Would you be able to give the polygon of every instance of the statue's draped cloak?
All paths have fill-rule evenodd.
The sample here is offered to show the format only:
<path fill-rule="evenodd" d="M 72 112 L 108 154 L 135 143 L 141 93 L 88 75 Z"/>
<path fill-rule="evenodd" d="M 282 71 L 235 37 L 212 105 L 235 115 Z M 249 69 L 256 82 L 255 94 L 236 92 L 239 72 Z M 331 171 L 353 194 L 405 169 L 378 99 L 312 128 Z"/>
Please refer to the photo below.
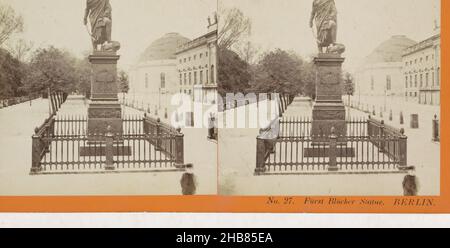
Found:
<path fill-rule="evenodd" d="M 109 17 L 107 18 L 111 19 L 111 6 L 109 0 L 87 0 L 87 7 L 90 11 L 89 17 L 90 19 L 91 29 L 93 33 L 94 36 L 100 35 L 96 32 L 99 24 L 99 20 L 104 17 Z M 97 39 L 100 37 L 94 37 Z"/>
<path fill-rule="evenodd" d="M 337 24 L 337 11 L 334 0 L 315 0 L 313 3 L 313 9 L 315 16 L 315 21 L 317 29 L 317 38 L 319 43 L 324 44 L 328 39 L 327 35 L 329 34 L 328 30 L 330 29 L 329 25 L 329 21 L 332 20 Z M 336 41 L 336 37 L 331 37 L 332 41 Z"/>

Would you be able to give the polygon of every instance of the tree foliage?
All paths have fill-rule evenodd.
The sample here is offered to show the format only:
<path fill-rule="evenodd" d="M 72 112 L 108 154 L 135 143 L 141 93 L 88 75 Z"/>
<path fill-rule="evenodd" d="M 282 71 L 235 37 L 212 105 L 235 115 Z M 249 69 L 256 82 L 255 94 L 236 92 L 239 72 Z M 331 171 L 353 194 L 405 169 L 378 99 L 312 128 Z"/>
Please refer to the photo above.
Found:
<path fill-rule="evenodd" d="M 354 93 L 355 89 L 353 77 L 349 72 L 346 72 L 344 75 L 343 81 L 344 83 L 344 91 L 343 93 L 347 95 L 352 96 Z"/>
<path fill-rule="evenodd" d="M 2 99 L 21 95 L 24 92 L 21 92 L 20 88 L 22 85 L 23 76 L 24 76 L 25 65 L 15 58 L 7 51 L 0 48 L 0 97 Z"/>
<path fill-rule="evenodd" d="M 266 53 L 256 66 L 256 68 L 253 73 L 252 88 L 254 92 L 263 93 L 273 93 L 271 92 L 294 95 L 300 94 L 312 96 L 314 85 L 314 68 L 310 63 L 306 62 L 300 57 L 293 53 L 289 53 L 278 48 L 277 50 Z"/>
<path fill-rule="evenodd" d="M 127 73 L 123 70 L 120 70 L 118 74 L 118 78 L 119 92 L 122 93 L 128 93 L 129 89 L 129 77 Z"/>
<path fill-rule="evenodd" d="M 23 25 L 24 27 L 23 19 L 21 16 L 16 14 L 15 10 L 11 7 L 7 5 L 2 5 L 0 2 L 0 46 L 12 36 L 13 34 L 18 33 L 23 31 Z"/>
<path fill-rule="evenodd" d="M 245 92 L 249 91 L 250 87 L 249 83 L 251 78 L 249 64 L 243 60 L 234 52 L 228 49 L 219 49 L 218 64 L 218 76 L 219 84 L 218 88 L 219 94 L 223 96 L 227 93 L 232 93 Z"/>
<path fill-rule="evenodd" d="M 31 91 L 37 92 L 38 91 L 42 91 L 49 88 L 53 91 L 62 91 L 68 93 L 70 93 L 75 90 L 78 79 L 77 71 L 75 67 L 76 65 L 76 59 L 67 52 L 65 52 L 53 47 L 43 48 L 37 50 L 31 59 L 28 67 L 27 76 L 25 79 L 25 89 L 30 92 Z"/>

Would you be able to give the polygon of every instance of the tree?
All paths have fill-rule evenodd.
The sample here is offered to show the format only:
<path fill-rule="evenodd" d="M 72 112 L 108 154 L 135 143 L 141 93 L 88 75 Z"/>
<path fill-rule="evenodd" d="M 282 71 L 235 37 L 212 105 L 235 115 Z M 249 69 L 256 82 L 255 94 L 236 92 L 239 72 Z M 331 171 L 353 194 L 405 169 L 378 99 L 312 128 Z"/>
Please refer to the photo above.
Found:
<path fill-rule="evenodd" d="M 22 39 L 18 39 L 13 41 L 6 45 L 8 50 L 14 57 L 20 61 L 25 62 L 26 62 L 33 48 L 33 42 L 28 42 Z"/>
<path fill-rule="evenodd" d="M 127 73 L 123 70 L 120 70 L 118 74 L 118 80 L 119 88 L 119 92 L 124 93 L 128 93 L 129 89 L 129 77 Z"/>
<path fill-rule="evenodd" d="M 280 49 L 278 49 L 264 55 L 261 61 L 257 65 L 253 75 L 252 87 L 255 92 L 264 93 L 273 93 L 271 92 L 294 95 L 301 93 L 303 84 L 302 79 L 302 69 L 303 61 L 296 56 Z"/>
<path fill-rule="evenodd" d="M 347 71 L 344 75 L 343 81 L 344 83 L 344 94 L 348 95 L 349 96 L 353 96 L 355 88 L 354 85 L 353 76 L 348 72 Z"/>
<path fill-rule="evenodd" d="M 223 9 L 219 16 L 219 21 L 218 46 L 222 49 L 231 49 L 233 45 L 234 45 L 243 38 L 243 36 L 250 34 L 251 30 L 251 22 L 249 18 L 245 17 L 241 10 L 234 8 L 229 9 Z"/>
<path fill-rule="evenodd" d="M 76 68 L 77 60 L 68 53 L 53 47 L 41 49 L 36 51 L 29 64 L 24 87 L 28 92 L 37 92 L 45 90 L 49 88 L 54 91 L 62 91 L 68 93 L 75 91 L 80 79 Z"/>
<path fill-rule="evenodd" d="M 252 42 L 248 41 L 247 42 L 243 42 L 240 44 L 236 45 L 235 49 L 238 54 L 245 62 L 249 64 L 255 64 L 261 49 L 260 47 L 254 45 Z"/>
<path fill-rule="evenodd" d="M 1 5 L 1 2 L 0 5 L 0 46 L 12 36 L 13 34 L 22 32 L 24 24 L 23 23 L 23 19 L 20 15 L 16 15 L 16 13 L 14 9 L 7 5 Z"/>
<path fill-rule="evenodd" d="M 218 49 L 218 80 L 220 83 L 218 89 L 220 95 L 224 96 L 228 93 L 233 93 L 246 92 L 251 88 L 249 83 L 251 78 L 249 64 L 243 60 L 234 52 L 228 49 Z"/>
<path fill-rule="evenodd" d="M 18 60 L 13 57 L 9 52 L 5 50 L 0 48 L 0 98 L 2 99 L 21 95 L 24 92 L 21 92 L 20 88 L 22 85 L 22 81 L 24 74 L 24 65 Z"/>
<path fill-rule="evenodd" d="M 347 71 L 344 75 L 343 80 L 343 93 L 347 95 L 348 97 L 348 102 L 350 102 L 351 95 L 352 96 L 353 96 L 355 88 L 354 85 L 354 83 L 352 75 L 348 72 Z"/>

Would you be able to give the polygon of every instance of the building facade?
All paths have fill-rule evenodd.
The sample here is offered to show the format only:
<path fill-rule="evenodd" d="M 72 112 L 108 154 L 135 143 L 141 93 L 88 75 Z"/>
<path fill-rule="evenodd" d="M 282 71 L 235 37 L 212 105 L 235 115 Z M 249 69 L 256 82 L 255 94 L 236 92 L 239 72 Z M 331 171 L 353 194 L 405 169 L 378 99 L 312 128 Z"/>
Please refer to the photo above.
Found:
<path fill-rule="evenodd" d="M 433 36 L 413 46 L 409 47 L 404 51 L 402 64 L 403 68 L 404 95 L 408 101 L 414 101 L 420 104 L 431 105 L 440 105 L 440 87 L 441 83 L 440 70 L 440 33 Z"/>
<path fill-rule="evenodd" d="M 175 53 L 176 49 L 184 43 L 189 42 L 189 38 L 184 37 L 177 33 L 169 33 L 155 41 L 144 51 L 136 65 L 131 68 L 130 73 L 130 89 L 127 98 L 132 102 L 135 107 L 143 108 L 152 113 L 161 117 L 168 117 L 172 111 L 171 102 L 171 96 L 178 92 L 178 80 L 176 70 L 177 61 Z"/>
<path fill-rule="evenodd" d="M 404 89 L 402 67 L 403 69 L 402 57 L 403 51 L 407 48 L 417 43 L 403 35 L 396 35 L 379 45 L 370 55 L 366 57 L 362 66 L 355 72 L 355 94 L 370 96 L 404 96 Z"/>
<path fill-rule="evenodd" d="M 216 17 L 212 23 L 209 18 L 208 28 L 208 32 L 204 35 L 184 44 L 178 48 L 176 52 L 177 60 L 177 69 L 179 84 L 179 92 L 190 95 L 194 101 L 206 104 L 215 104 L 217 101 L 217 43 L 218 35 L 217 30 L 218 26 L 217 19 Z"/>
<path fill-rule="evenodd" d="M 188 95 L 193 101 L 204 104 L 203 108 L 207 109 L 216 104 L 217 100 L 217 25 L 217 16 L 213 21 L 209 20 L 207 33 L 191 41 L 191 40 L 177 33 L 169 33 L 154 42 L 143 52 L 138 63 L 130 69 L 130 90 L 126 97 L 128 102 L 136 107 L 144 109 L 164 121 L 168 122 L 175 111 L 177 111 L 177 116 L 188 116 L 186 122 L 189 126 L 194 125 L 194 112 L 178 113 L 179 106 L 172 105 L 172 97 L 180 93 Z"/>

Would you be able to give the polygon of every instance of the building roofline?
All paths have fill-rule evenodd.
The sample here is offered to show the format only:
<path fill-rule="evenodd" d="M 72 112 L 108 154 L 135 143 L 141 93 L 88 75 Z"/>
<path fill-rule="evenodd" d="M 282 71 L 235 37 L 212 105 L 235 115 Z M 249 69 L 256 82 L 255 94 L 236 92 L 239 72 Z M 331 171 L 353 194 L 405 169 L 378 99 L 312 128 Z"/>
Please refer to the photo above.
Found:
<path fill-rule="evenodd" d="M 416 44 L 405 49 L 402 55 L 402 57 L 405 57 L 412 54 L 423 50 L 433 46 L 434 44 L 433 42 L 438 39 L 440 39 L 440 34 L 436 34 L 427 39 L 424 40 Z"/>
<path fill-rule="evenodd" d="M 208 40 L 208 38 L 215 35 L 216 37 L 217 35 L 217 30 L 213 30 L 213 31 L 207 33 L 193 40 L 183 44 L 178 47 L 175 53 L 175 55 L 177 55 L 188 50 L 207 44 Z"/>

